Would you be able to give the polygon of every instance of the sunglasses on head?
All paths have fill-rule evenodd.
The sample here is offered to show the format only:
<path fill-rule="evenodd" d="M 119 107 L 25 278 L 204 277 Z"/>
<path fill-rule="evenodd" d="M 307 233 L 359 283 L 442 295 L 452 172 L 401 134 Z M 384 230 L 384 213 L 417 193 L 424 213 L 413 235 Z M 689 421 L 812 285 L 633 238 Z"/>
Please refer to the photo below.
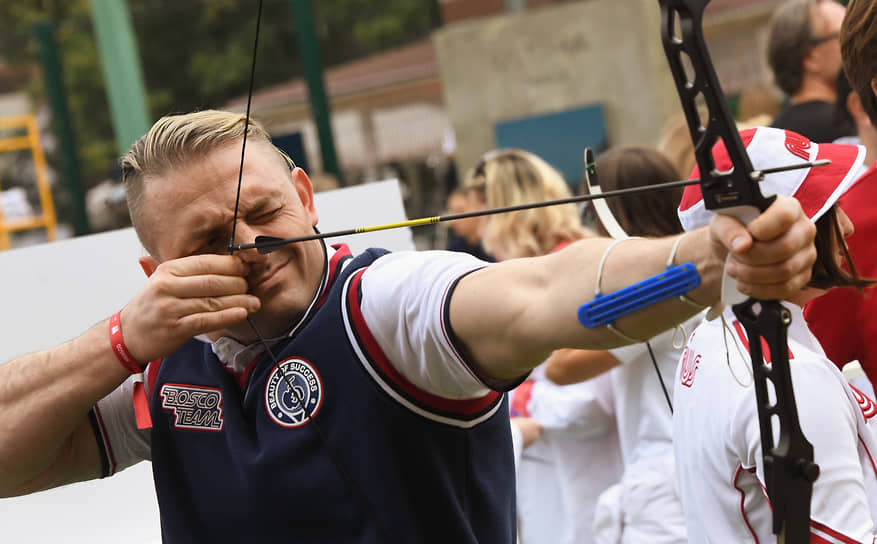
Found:
<path fill-rule="evenodd" d="M 829 41 L 838 39 L 840 32 L 834 32 L 827 35 L 820 37 L 814 37 L 810 38 L 809 43 L 812 47 L 817 46 Z"/>

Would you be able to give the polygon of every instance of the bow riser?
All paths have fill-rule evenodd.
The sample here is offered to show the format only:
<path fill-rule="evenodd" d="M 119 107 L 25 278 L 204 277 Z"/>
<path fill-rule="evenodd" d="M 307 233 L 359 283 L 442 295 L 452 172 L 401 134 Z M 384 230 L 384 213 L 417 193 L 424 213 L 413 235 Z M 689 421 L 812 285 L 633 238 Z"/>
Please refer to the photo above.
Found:
<path fill-rule="evenodd" d="M 764 175 L 754 171 L 722 92 L 703 37 L 703 15 L 709 0 L 658 0 L 661 7 L 662 40 L 694 144 L 694 152 L 702 180 L 701 189 L 706 209 L 733 216 L 747 224 L 768 207 L 775 197 L 764 197 L 757 184 Z M 810 504 L 813 482 L 818 475 L 818 466 L 813 463 L 813 448 L 801 430 L 793 390 L 789 363 L 787 334 L 791 314 L 777 301 L 750 300 L 733 306 L 734 312 L 746 331 L 749 342 L 762 446 L 765 485 L 773 511 L 773 529 L 780 542 L 809 543 Z M 732 172 L 719 173 L 711 151 L 719 141 L 723 142 L 733 166 Z M 771 365 L 767 365 L 763 356 L 762 341 L 769 347 Z M 698 99 L 703 100 L 707 108 L 706 120 L 702 118 L 698 108 Z M 779 440 L 774 443 L 774 422 Z M 691 77 L 686 70 L 686 62 L 692 73 Z"/>
<path fill-rule="evenodd" d="M 709 0 L 662 0 L 661 26 L 662 40 L 694 145 L 694 152 L 703 180 L 701 187 L 706 208 L 737 217 L 747 223 L 768 207 L 775 197 L 764 197 L 749 175 L 754 171 L 729 110 L 707 50 L 702 31 L 703 13 Z M 719 179 L 712 152 L 713 147 L 721 139 L 735 168 Z M 702 119 L 698 104 L 699 97 L 706 103 L 707 119 Z M 686 68 L 686 60 L 692 70 L 691 78 Z"/>
<path fill-rule="evenodd" d="M 777 301 L 751 301 L 734 307 L 734 312 L 746 332 L 752 360 L 753 378 L 760 423 L 760 433 L 764 463 L 765 486 L 775 515 L 773 529 L 775 534 L 784 534 L 786 543 L 809 543 L 809 508 L 812 495 L 812 484 L 819 475 L 819 467 L 813 461 L 813 446 L 806 440 L 800 427 L 795 397 L 791 394 L 780 397 L 779 392 L 793 392 L 786 332 L 791 321 L 790 312 Z M 779 435 L 775 443 L 771 417 L 777 420 Z M 762 339 L 769 348 L 769 358 L 764 357 Z M 788 523 L 788 520 L 802 520 L 808 523 Z M 768 424 L 763 424 L 766 417 Z"/>

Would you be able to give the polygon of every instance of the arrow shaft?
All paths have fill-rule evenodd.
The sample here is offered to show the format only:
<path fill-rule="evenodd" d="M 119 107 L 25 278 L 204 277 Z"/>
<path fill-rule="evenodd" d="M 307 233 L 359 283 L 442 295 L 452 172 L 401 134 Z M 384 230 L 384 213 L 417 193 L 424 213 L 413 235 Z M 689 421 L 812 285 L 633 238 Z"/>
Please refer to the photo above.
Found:
<path fill-rule="evenodd" d="M 253 249 L 265 250 L 269 252 L 288 244 L 372 232 L 408 227 L 414 227 L 457 220 L 559 205 L 579 203 L 597 199 L 618 197 L 688 186 L 701 183 L 699 179 L 693 180 L 681 180 L 645 186 L 603 192 L 596 194 L 579 195 L 560 199 L 466 212 L 420 218 L 392 223 L 353 228 L 323 233 L 315 233 L 310 235 L 280 239 L 271 239 L 233 246 L 234 251 Z M 821 160 L 763 170 L 759 172 L 765 174 L 810 167 L 828 165 L 830 161 Z M 718 178 L 729 174 L 722 173 Z"/>

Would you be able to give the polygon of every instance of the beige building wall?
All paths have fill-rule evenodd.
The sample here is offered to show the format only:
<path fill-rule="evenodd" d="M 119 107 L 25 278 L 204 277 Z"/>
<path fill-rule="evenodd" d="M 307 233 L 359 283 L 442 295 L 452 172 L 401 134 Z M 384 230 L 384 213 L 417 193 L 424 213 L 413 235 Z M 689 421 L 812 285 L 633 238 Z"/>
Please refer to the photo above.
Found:
<path fill-rule="evenodd" d="M 682 112 L 660 40 L 660 14 L 657 0 L 585 0 L 529 10 L 525 13 L 467 20 L 438 29 L 434 37 L 446 107 L 458 140 L 457 165 L 464 171 L 473 165 L 481 154 L 495 146 L 493 127 L 496 122 L 572 109 L 595 103 L 603 104 L 610 145 L 656 145 L 663 125 Z M 706 18 L 703 29 L 723 88 L 729 96 L 755 85 L 770 87 L 772 78 L 765 62 L 766 26 L 776 2 L 762 2 L 752 6 L 724 10 Z"/>
<path fill-rule="evenodd" d="M 767 53 L 768 25 L 773 12 L 782 1 L 777 0 L 721 13 L 705 20 L 704 25 L 704 34 L 724 90 L 729 95 L 735 95 L 753 86 L 772 86 L 773 77 L 767 62 Z M 780 92 L 776 88 L 776 97 L 780 99 Z"/>
<path fill-rule="evenodd" d="M 541 8 L 519 15 L 505 15 L 461 22 L 441 29 L 435 33 L 434 38 L 446 105 L 458 142 L 457 164 L 462 169 L 468 169 L 481 154 L 495 146 L 493 127 L 496 122 L 576 108 L 595 103 L 603 103 L 609 140 L 614 144 L 654 144 L 665 119 L 680 108 L 660 41 L 659 10 L 656 0 L 589 0 Z"/>

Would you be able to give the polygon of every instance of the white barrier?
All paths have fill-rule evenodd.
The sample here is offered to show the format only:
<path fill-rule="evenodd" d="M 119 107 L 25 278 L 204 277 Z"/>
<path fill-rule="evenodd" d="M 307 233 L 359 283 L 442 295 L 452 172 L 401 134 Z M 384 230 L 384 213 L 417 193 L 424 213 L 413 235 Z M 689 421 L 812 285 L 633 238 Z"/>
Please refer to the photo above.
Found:
<path fill-rule="evenodd" d="M 137 261 L 143 251 L 132 229 L 117 231 L 0 253 L 0 361 L 6 361 L 16 356 L 56 345 L 80 334 L 93 324 L 109 316 L 128 301 L 145 279 Z M 160 531 L 150 463 L 142 463 L 109 479 L 77 484 L 24 497 L 0 500 L 0 542 L 89 544 L 116 543 L 141 544 L 161 542 Z M 316 194 L 316 205 L 320 218 L 319 229 L 324 232 L 406 220 L 398 181 L 390 180 Z M 382 247 L 393 250 L 415 249 L 410 229 L 395 229 L 329 240 L 347 242 L 354 254 L 368 247 Z"/>

